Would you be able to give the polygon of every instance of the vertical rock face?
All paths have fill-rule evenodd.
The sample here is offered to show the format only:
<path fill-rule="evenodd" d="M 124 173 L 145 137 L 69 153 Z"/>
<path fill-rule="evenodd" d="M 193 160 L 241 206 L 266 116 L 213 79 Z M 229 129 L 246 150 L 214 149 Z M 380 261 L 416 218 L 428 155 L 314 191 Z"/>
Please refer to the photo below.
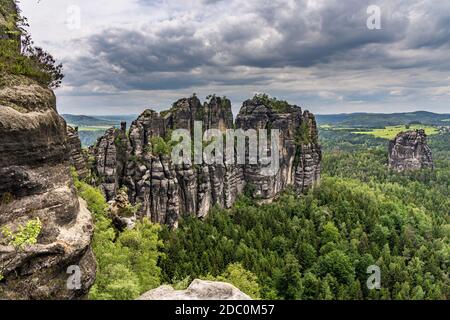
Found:
<path fill-rule="evenodd" d="M 314 116 L 306 110 L 303 114 L 300 107 L 290 105 L 272 106 L 266 100 L 256 97 L 250 100 L 245 101 L 236 119 L 236 127 L 246 130 L 253 129 L 265 129 L 269 130 L 278 129 L 280 134 L 279 147 L 279 170 L 271 177 L 261 173 L 265 166 L 260 164 L 244 166 L 244 176 L 246 181 L 252 185 L 253 193 L 255 197 L 270 201 L 281 191 L 291 184 L 300 194 L 320 180 L 321 149 L 318 143 L 318 134 Z"/>
<path fill-rule="evenodd" d="M 266 100 L 255 97 L 244 102 L 234 124 L 230 100 L 210 95 L 209 101 L 202 104 L 196 96 L 176 101 L 170 110 L 159 113 L 146 109 L 130 127 L 128 138 L 125 132 L 117 129 L 111 129 L 99 140 L 94 148 L 97 172 L 102 187 L 108 200 L 113 199 L 118 188 L 123 185 L 127 187 L 131 202 L 141 204 L 141 214 L 150 217 L 152 221 L 176 227 L 180 216 L 194 214 L 199 217 L 205 217 L 214 205 L 226 208 L 230 208 L 247 185 L 255 198 L 270 201 L 291 184 L 300 194 L 320 180 L 321 151 L 317 141 L 317 130 L 314 116 L 307 111 L 303 112 L 300 107 L 286 104 L 283 108 L 274 107 Z M 155 148 L 162 149 L 157 144 L 167 145 L 171 132 L 176 129 L 188 129 L 193 136 L 195 121 L 201 121 L 203 131 L 209 129 L 217 129 L 223 132 L 234 127 L 241 130 L 278 129 L 280 133 L 279 166 L 270 176 L 265 173 L 267 165 L 260 162 L 253 164 L 224 163 L 220 164 L 190 164 L 174 165 L 170 158 L 170 153 L 155 152 Z M 123 146 L 118 149 L 118 142 Z"/>
<path fill-rule="evenodd" d="M 67 145 L 69 152 L 69 157 L 71 165 L 76 169 L 78 175 L 82 180 L 88 176 L 89 172 L 86 165 L 86 160 L 83 154 L 81 142 L 79 138 L 78 131 L 77 127 L 73 128 L 67 125 Z"/>
<path fill-rule="evenodd" d="M 106 131 L 105 135 L 99 138 L 93 151 L 93 155 L 95 159 L 95 164 L 94 173 L 99 177 L 100 187 L 108 200 L 112 200 L 115 196 L 124 175 L 124 170 L 126 161 L 128 144 L 126 134 L 126 127 L 124 123 L 122 123 L 121 129 L 111 128 Z"/>
<path fill-rule="evenodd" d="M 434 167 L 431 150 L 427 143 L 426 135 L 424 129 L 409 131 L 399 133 L 394 139 L 389 142 L 389 167 L 394 170 L 398 171 L 409 170 L 417 170 L 425 168 L 432 168 Z"/>
<path fill-rule="evenodd" d="M 69 170 L 69 150 L 66 138 L 66 124 L 56 111 L 56 102 L 53 92 L 40 86 L 27 78 L 17 77 L 14 80 L 15 85 L 0 87 L 0 228 L 7 227 L 14 231 L 31 219 L 39 218 L 42 224 L 42 228 L 36 244 L 17 249 L 10 245 L 4 235 L 0 236 L 0 272 L 4 278 L 0 283 L 0 298 L 13 299 L 58 299 L 79 298 L 85 295 L 95 279 L 95 262 L 90 246 L 93 229 L 91 216 L 84 202 L 79 200 L 73 186 Z M 73 290 L 67 288 L 67 281 L 69 276 L 66 272 L 69 266 L 76 266 L 80 271 L 81 288 Z"/>

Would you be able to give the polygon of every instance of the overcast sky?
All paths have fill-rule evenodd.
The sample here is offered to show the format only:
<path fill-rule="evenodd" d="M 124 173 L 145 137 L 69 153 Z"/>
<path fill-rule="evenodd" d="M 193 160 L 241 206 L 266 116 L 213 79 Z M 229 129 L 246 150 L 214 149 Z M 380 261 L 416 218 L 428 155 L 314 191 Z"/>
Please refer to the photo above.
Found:
<path fill-rule="evenodd" d="M 371 112 L 388 112 L 422 110 L 450 113 L 450 1 L 444 0 L 142 0 L 22 0 L 20 5 L 31 26 L 30 31 L 37 45 L 42 46 L 64 64 L 65 79 L 63 87 L 57 90 L 58 108 L 61 113 L 88 114 L 126 114 L 139 113 L 146 108 L 165 110 L 177 99 L 195 92 L 202 100 L 210 93 L 225 95 L 231 99 L 235 113 L 243 101 L 258 92 L 264 92 L 299 105 L 316 113 Z M 368 5 L 377 5 L 381 10 L 381 29 L 370 30 L 367 26 Z"/>

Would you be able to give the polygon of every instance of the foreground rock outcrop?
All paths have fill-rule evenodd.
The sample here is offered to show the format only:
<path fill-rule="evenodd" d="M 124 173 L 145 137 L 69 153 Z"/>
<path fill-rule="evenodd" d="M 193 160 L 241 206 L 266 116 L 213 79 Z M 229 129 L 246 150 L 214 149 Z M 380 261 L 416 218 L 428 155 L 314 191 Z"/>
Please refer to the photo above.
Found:
<path fill-rule="evenodd" d="M 67 141 L 66 124 L 56 111 L 56 99 L 53 92 L 30 78 L 11 74 L 8 68 L 0 68 L 0 299 L 71 299 L 84 297 L 95 279 L 96 264 L 90 247 L 93 228 L 91 213 L 87 210 L 85 202 L 79 199 L 74 188 L 69 167 L 69 145 L 74 143 L 74 138 Z M 17 45 L 15 55 L 20 56 L 20 30 L 13 25 L 18 16 L 16 4 L 14 0 L 4 0 L 0 9 L 0 42 L 6 37 L 11 50 Z M 16 63 L 12 59 L 2 63 L 11 64 Z M 27 229 L 27 225 L 33 228 Z"/>
<path fill-rule="evenodd" d="M 30 245 L 19 249 L 12 246 L 7 242 L 4 235 L 0 236 L 0 269 L 3 279 L 0 283 L 0 299 L 65 299 L 80 298 L 84 296 L 94 281 L 96 265 L 90 246 L 93 229 L 93 224 L 90 212 L 86 208 L 86 204 L 77 197 L 69 171 L 68 146 L 66 139 L 66 124 L 56 111 L 55 98 L 53 92 L 25 79 L 21 79 L 21 85 L 0 88 L 0 200 L 0 228 L 7 227 L 15 231 L 29 220 L 39 218 L 42 224 L 42 229 L 35 245 Z M 80 271 L 80 288 L 70 291 L 67 286 L 67 281 L 70 275 L 66 273 L 69 266 L 77 266 Z"/>
<path fill-rule="evenodd" d="M 249 296 L 242 292 L 234 286 L 228 283 L 212 281 L 206 281 L 195 279 L 186 290 L 174 290 L 171 286 L 165 285 L 147 292 L 141 296 L 136 300 L 252 300 Z"/>
<path fill-rule="evenodd" d="M 15 78 L 17 85 L 0 87 L 0 228 L 7 227 L 14 231 L 31 219 L 39 218 L 43 225 L 36 244 L 17 249 L 7 242 L 4 235 L 0 235 L 0 269 L 3 279 L 0 283 L 0 299 L 69 299 L 83 297 L 94 282 L 96 265 L 90 246 L 93 229 L 93 224 L 90 212 L 86 208 L 86 204 L 77 197 L 70 174 L 65 121 L 57 114 L 55 97 L 53 92 L 25 78 Z M 67 282 L 70 275 L 66 273 L 69 266 L 76 266 L 80 271 L 80 286 L 73 290 L 68 289 Z"/>
<path fill-rule="evenodd" d="M 139 215 L 150 217 L 153 222 L 161 223 L 176 227 L 180 216 L 194 214 L 199 217 L 205 217 L 214 205 L 226 208 L 231 207 L 239 195 L 245 191 L 261 201 L 271 201 L 283 190 L 292 185 L 298 193 L 304 192 L 320 180 L 321 149 L 318 143 L 318 134 L 314 116 L 300 107 L 258 96 L 244 102 L 234 123 L 229 99 L 212 96 L 203 105 L 196 96 L 176 101 L 170 110 L 159 113 L 152 110 L 145 110 L 131 125 L 127 134 L 126 124 L 122 124 L 120 128 L 110 128 L 93 148 L 93 155 L 95 159 L 94 172 L 107 199 L 112 200 L 121 186 L 127 187 L 129 198 L 132 203 L 141 205 Z M 260 157 L 256 163 L 241 163 L 205 164 L 173 164 L 169 152 L 163 152 L 169 144 L 168 140 L 175 129 L 186 129 L 193 134 L 195 124 L 200 120 L 203 130 L 216 129 L 224 134 L 227 129 L 257 130 L 262 129 L 271 130 L 278 129 L 280 133 L 279 142 L 279 167 L 272 175 L 267 175 L 267 166 Z"/>
<path fill-rule="evenodd" d="M 418 130 L 403 132 L 399 133 L 394 139 L 389 142 L 389 167 L 394 170 L 398 171 L 409 170 L 417 170 L 427 168 L 434 168 L 434 165 L 432 157 L 432 152 L 427 143 L 427 138 L 424 130 Z"/>

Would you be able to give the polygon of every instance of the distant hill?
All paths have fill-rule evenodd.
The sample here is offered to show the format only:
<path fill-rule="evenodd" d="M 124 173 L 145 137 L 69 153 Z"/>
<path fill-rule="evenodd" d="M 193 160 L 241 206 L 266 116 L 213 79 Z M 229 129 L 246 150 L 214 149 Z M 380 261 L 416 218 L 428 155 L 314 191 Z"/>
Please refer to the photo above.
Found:
<path fill-rule="evenodd" d="M 385 114 L 377 113 L 360 113 L 340 114 L 320 115 L 316 115 L 316 118 L 319 125 L 323 125 L 326 124 L 336 126 L 363 127 L 371 127 L 375 128 L 396 125 L 416 124 L 433 125 L 450 125 L 450 114 L 440 114 L 424 111 L 418 111 L 414 112 Z"/>
<path fill-rule="evenodd" d="M 98 138 L 102 136 L 109 127 L 118 127 L 122 121 L 127 122 L 127 127 L 129 128 L 131 124 L 139 115 L 112 115 L 92 116 L 80 115 L 66 114 L 62 114 L 62 116 L 69 125 L 75 126 L 79 128 L 79 136 L 83 147 L 87 147 L 92 145 L 96 142 Z"/>
<path fill-rule="evenodd" d="M 128 127 L 138 116 L 136 115 L 108 115 L 94 116 L 80 115 L 66 114 L 62 114 L 62 116 L 66 121 L 68 123 L 76 126 L 85 127 L 93 127 L 118 126 L 123 121 L 127 122 Z"/>
<path fill-rule="evenodd" d="M 128 115 L 104 115 L 96 117 L 99 118 L 115 122 L 119 124 L 121 123 L 119 122 L 126 122 L 128 126 L 129 127 L 133 121 L 137 119 L 139 115 L 137 114 L 132 114 Z"/>
<path fill-rule="evenodd" d="M 121 121 L 114 121 L 106 119 L 83 115 L 62 114 L 62 116 L 66 121 L 69 124 L 76 125 L 74 126 L 89 127 L 94 127 L 113 126 L 121 123 L 119 122 Z"/>

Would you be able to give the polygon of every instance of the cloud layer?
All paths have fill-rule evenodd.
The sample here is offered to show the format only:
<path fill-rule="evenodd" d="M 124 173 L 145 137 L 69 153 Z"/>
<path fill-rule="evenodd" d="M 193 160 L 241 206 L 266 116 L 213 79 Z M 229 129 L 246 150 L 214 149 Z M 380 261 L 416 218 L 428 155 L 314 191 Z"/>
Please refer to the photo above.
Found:
<path fill-rule="evenodd" d="M 45 0 L 39 4 L 27 3 L 23 8 L 32 25 L 31 31 L 37 41 L 64 61 L 66 75 L 65 86 L 57 92 L 62 111 L 95 114 L 140 112 L 144 107 L 165 108 L 175 99 L 193 92 L 204 95 L 214 92 L 230 97 L 238 109 L 240 101 L 256 92 L 264 92 L 281 97 L 320 113 L 362 111 L 384 111 L 425 109 L 440 112 L 448 111 L 450 98 L 450 5 L 449 1 L 409 0 L 369 1 L 363 0 L 202 0 L 174 1 L 170 0 L 84 1 Z M 368 5 L 379 5 L 381 12 L 381 30 L 369 30 L 366 25 Z M 71 4 L 80 8 L 80 29 L 73 30 L 67 29 L 68 9 Z M 50 8 L 61 16 L 49 25 Z"/>

